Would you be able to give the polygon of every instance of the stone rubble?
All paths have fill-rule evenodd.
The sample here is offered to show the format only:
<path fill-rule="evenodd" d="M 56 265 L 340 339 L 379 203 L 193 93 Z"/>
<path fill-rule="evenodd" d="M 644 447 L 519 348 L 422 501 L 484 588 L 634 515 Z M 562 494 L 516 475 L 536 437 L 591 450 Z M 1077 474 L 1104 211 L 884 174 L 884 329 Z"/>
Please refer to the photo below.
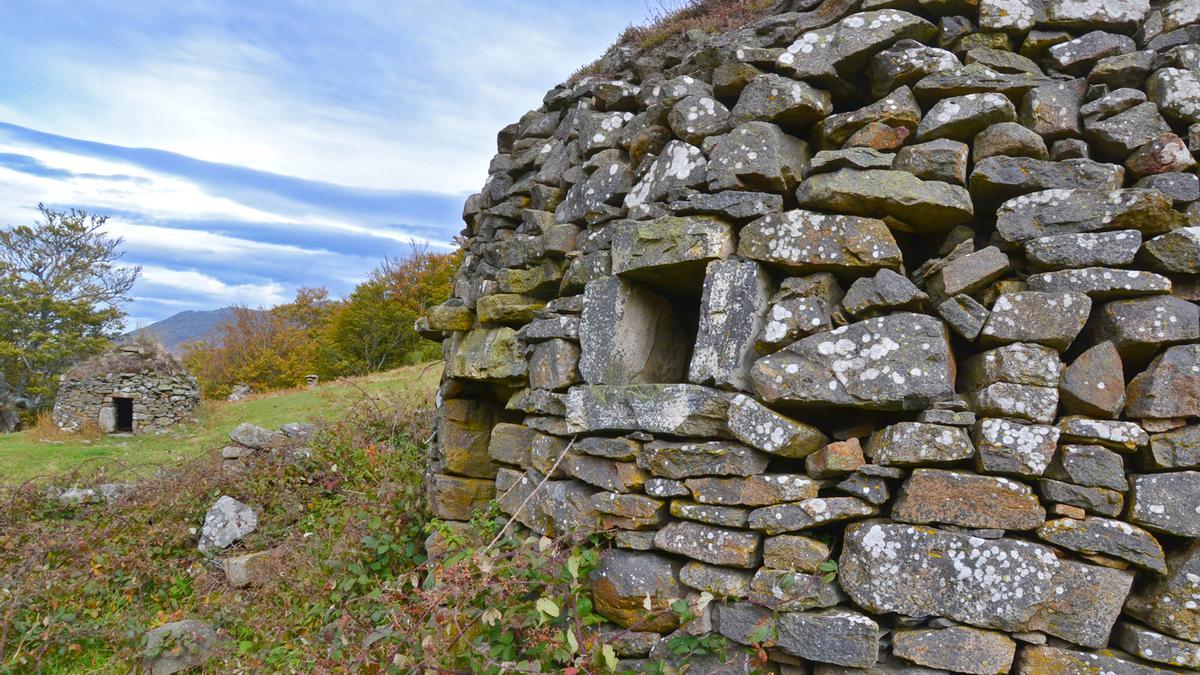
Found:
<path fill-rule="evenodd" d="M 713 34 L 689 30 L 652 49 L 617 46 L 592 70 L 548 92 L 541 108 L 501 132 L 488 183 L 464 204 L 463 259 L 452 297 L 422 319 L 423 335 L 442 341 L 446 365 L 427 485 L 432 514 L 460 527 L 491 500 L 539 535 L 581 537 L 604 529 L 610 539 L 588 584 L 623 670 L 649 670 L 657 660 L 703 674 L 765 669 L 785 673 L 1150 673 L 1200 670 L 1200 41 L 1200 13 L 1194 0 L 1019 0 L 860 2 L 785 1 L 745 28 Z M 725 655 L 681 656 L 671 651 L 671 636 L 708 633 L 731 642 Z M 694 621 L 682 625 L 671 604 L 707 592 L 713 601 Z M 269 433 L 236 441 L 234 448 L 273 447 Z"/>

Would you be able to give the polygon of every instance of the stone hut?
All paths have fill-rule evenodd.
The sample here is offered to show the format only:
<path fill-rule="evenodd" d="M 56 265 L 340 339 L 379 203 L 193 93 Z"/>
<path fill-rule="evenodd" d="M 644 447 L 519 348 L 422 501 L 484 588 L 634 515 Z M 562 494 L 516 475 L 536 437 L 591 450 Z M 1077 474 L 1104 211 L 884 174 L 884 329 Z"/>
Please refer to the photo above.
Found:
<path fill-rule="evenodd" d="M 63 376 L 53 411 L 53 421 L 65 431 L 77 431 L 90 424 L 95 424 L 106 433 L 159 433 L 178 423 L 193 419 L 193 412 L 201 400 L 198 382 L 175 358 L 158 344 L 132 343 L 119 345 L 100 355 L 76 366 Z"/>
<path fill-rule="evenodd" d="M 618 45 L 584 76 L 550 90 L 540 107 L 501 131 L 487 183 L 465 203 L 464 258 L 451 300 L 430 310 L 418 328 L 444 345 L 445 367 L 428 487 L 433 514 L 460 523 L 492 500 L 528 529 L 556 538 L 603 532 L 610 539 L 590 580 L 595 610 L 614 624 L 605 634 L 630 672 L 673 657 L 672 634 L 718 634 L 732 644 L 722 655 L 691 659 L 689 673 L 1155 673 L 1200 671 L 1200 49 L 1200 0 L 794 0 L 729 33 L 687 31 L 651 49 Z M 687 598 L 696 618 L 683 624 L 671 604 Z"/>

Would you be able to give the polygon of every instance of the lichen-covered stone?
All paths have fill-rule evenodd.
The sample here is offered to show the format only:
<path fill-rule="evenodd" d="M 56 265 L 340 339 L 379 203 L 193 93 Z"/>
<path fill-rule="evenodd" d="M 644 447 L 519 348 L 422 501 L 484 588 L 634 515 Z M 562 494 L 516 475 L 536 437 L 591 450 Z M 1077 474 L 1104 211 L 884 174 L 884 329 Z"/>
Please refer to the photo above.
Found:
<path fill-rule="evenodd" d="M 675 479 L 703 476 L 748 476 L 760 474 L 768 464 L 767 456 L 749 447 L 726 441 L 688 442 L 654 441 L 645 445 L 637 457 L 638 465 L 657 476 Z"/>
<path fill-rule="evenodd" d="M 854 497 L 817 497 L 791 503 L 768 506 L 754 510 L 749 515 L 748 528 L 762 531 L 769 535 L 799 531 L 833 523 L 865 518 L 878 514 L 878 509 L 869 503 Z"/>
<path fill-rule="evenodd" d="M 799 274 L 827 271 L 860 274 L 883 268 L 898 268 L 903 262 L 893 237 L 883 221 L 848 215 L 830 215 L 804 210 L 793 210 L 776 214 L 770 214 L 747 225 L 739 234 L 738 255 L 763 262 Z"/>
<path fill-rule="evenodd" d="M 626 195 L 624 202 L 625 208 L 630 209 L 661 200 L 670 194 L 673 190 L 703 186 L 708 180 L 707 161 L 699 148 L 681 141 L 674 140 L 667 143 L 647 171 Z"/>
<path fill-rule="evenodd" d="M 487 504 L 496 493 L 495 482 L 491 480 L 470 478 L 439 474 L 433 474 L 428 482 L 429 500 L 432 514 L 438 518 L 463 521 L 470 520 L 476 510 Z"/>
<path fill-rule="evenodd" d="M 881 269 L 872 277 L 862 277 L 853 282 L 843 298 L 842 309 L 848 314 L 856 318 L 863 319 L 891 311 L 904 310 L 920 311 L 925 305 L 929 297 L 904 276 L 889 269 Z"/>
<path fill-rule="evenodd" d="M 953 392 L 948 334 L 942 322 L 926 315 L 899 313 L 861 322 L 804 338 L 776 353 L 758 360 L 751 372 L 756 392 L 766 401 L 800 405 L 834 405 L 887 410 L 920 408 Z"/>
<path fill-rule="evenodd" d="M 934 469 L 915 469 L 904 483 L 890 514 L 894 519 L 903 522 L 926 524 L 944 524 L 977 529 L 1032 530 L 1045 521 L 1045 511 L 1031 489 L 1026 485 L 1001 477 L 982 476 L 963 472 Z"/>
<path fill-rule="evenodd" d="M 747 506 L 765 506 L 807 499 L 816 497 L 818 487 L 816 482 L 804 475 L 786 474 L 761 474 L 740 478 L 694 478 L 686 480 L 685 484 L 698 502 L 708 504 Z"/>
<path fill-rule="evenodd" d="M 875 621 L 854 611 L 840 610 L 783 613 L 777 619 L 778 647 L 784 652 L 807 660 L 858 668 L 868 668 L 876 662 L 878 652 L 879 628 Z"/>
<path fill-rule="evenodd" d="M 1162 548 L 1150 533 L 1140 528 L 1118 520 L 1092 517 L 1081 520 L 1066 518 L 1049 521 L 1037 529 L 1038 537 L 1052 544 L 1086 554 L 1101 554 L 1124 560 L 1139 567 L 1164 574 L 1166 567 Z"/>
<path fill-rule="evenodd" d="M 1167 556 L 1167 575 L 1154 578 L 1147 584 L 1138 588 L 1125 605 L 1127 612 L 1157 630 L 1191 642 L 1200 642 L 1200 541 L 1193 540 Z"/>
<path fill-rule="evenodd" d="M 829 93 L 813 87 L 804 82 L 772 74 L 763 74 L 750 81 L 742 91 L 731 115 L 734 125 L 751 121 L 762 121 L 774 123 L 785 129 L 801 130 L 830 114 L 833 109 Z"/>
<path fill-rule="evenodd" d="M 748 510 L 743 508 L 715 505 L 708 505 L 678 500 L 673 500 L 670 505 L 670 512 L 672 516 L 687 520 L 691 520 L 712 525 L 735 528 L 744 528 L 747 523 Z"/>
<path fill-rule="evenodd" d="M 1036 675 L 1044 673 L 1102 673 L 1116 675 L 1165 675 L 1171 671 L 1147 666 L 1134 660 L 1127 655 L 1111 652 L 1089 652 L 1048 645 L 1027 645 L 1022 648 L 1018 661 L 1018 668 L 1016 672 L 1020 675 Z"/>
<path fill-rule="evenodd" d="M 836 80 L 840 74 L 848 74 L 863 66 L 878 52 L 903 39 L 913 39 L 927 41 L 936 34 L 936 26 L 910 13 L 896 10 L 881 10 L 854 14 L 829 27 L 803 33 L 775 62 L 779 72 L 794 78 L 822 82 Z"/>
<path fill-rule="evenodd" d="M 1126 480 L 1124 462 L 1120 455 L 1100 445 L 1081 445 L 1067 444 L 1060 447 L 1054 460 L 1045 473 L 1047 477 L 1065 481 L 1084 486 L 1104 487 L 1123 492 L 1129 488 Z"/>
<path fill-rule="evenodd" d="M 749 601 L 779 611 L 793 612 L 819 608 L 833 607 L 844 599 L 836 584 L 825 579 L 820 574 L 810 574 L 787 569 L 774 569 L 764 566 L 757 571 L 752 580 Z"/>
<path fill-rule="evenodd" d="M 729 133 L 718 138 L 709 154 L 708 170 L 708 187 L 710 191 L 731 190 L 758 190 L 780 194 L 792 190 L 800 181 L 808 165 L 811 154 L 806 143 L 785 133 L 776 125 L 764 122 L 748 122 L 738 126 Z"/>
<path fill-rule="evenodd" d="M 1200 668 L 1200 644 L 1181 640 L 1146 628 L 1135 623 L 1123 621 L 1118 623 L 1114 631 L 1113 641 L 1120 647 L 1137 656 L 1147 660 L 1172 666 L 1196 670 Z"/>
<path fill-rule="evenodd" d="M 683 436 L 729 438 L 730 434 L 725 425 L 728 408 L 728 398 L 719 391 L 695 385 L 677 384 L 641 384 L 624 386 L 581 386 L 570 389 L 567 396 L 567 425 L 578 432 L 637 431 Z"/>
<path fill-rule="evenodd" d="M 938 615 L 980 627 L 1011 631 L 1041 631 L 1083 646 L 1104 647 L 1132 582 L 1131 573 L 1058 559 L 1048 547 L 1017 540 L 980 538 L 923 527 L 877 521 L 848 525 L 839 564 L 839 583 L 857 605 L 873 613 L 894 612 L 911 616 Z"/>
<path fill-rule="evenodd" d="M 1148 96 L 1166 116 L 1182 124 L 1189 124 L 1200 122 L 1200 77 L 1194 69 L 1163 68 L 1154 72 L 1146 82 L 1146 92 Z"/>
<path fill-rule="evenodd" d="M 1059 432 L 1054 426 L 1030 424 L 998 418 L 982 419 L 976 426 L 973 439 L 977 452 L 977 465 L 980 471 L 986 472 L 1032 476 L 1040 476 L 1049 464 L 1054 454 Z"/>
<path fill-rule="evenodd" d="M 1180 428 L 1162 433 L 1150 435 L 1148 446 L 1140 458 L 1143 463 L 1148 469 L 1157 470 L 1200 468 L 1200 425 L 1190 424 Z"/>
<path fill-rule="evenodd" d="M 1122 361 L 1118 351 L 1111 341 L 1104 341 L 1084 352 L 1064 370 L 1059 389 L 1063 408 L 1068 413 L 1104 418 L 1111 418 L 1119 415 L 1125 403 L 1125 386 Z"/>
<path fill-rule="evenodd" d="M 923 233 L 940 232 L 970 220 L 974 212 L 969 193 L 962 187 L 936 181 L 924 181 L 905 171 L 870 170 L 862 171 L 843 169 L 830 173 L 819 174 L 805 179 L 797 189 L 797 200 L 801 206 L 874 218 L 891 217 L 897 219 L 914 231 Z"/>
<path fill-rule="evenodd" d="M 1132 297 L 1170 292 L 1172 286 L 1170 279 L 1154 273 L 1136 270 L 1123 270 L 1099 267 L 1092 267 L 1040 273 L 1029 276 L 1026 280 L 1030 291 L 1070 291 L 1082 293 L 1093 299 L 1108 299 Z"/>
<path fill-rule="evenodd" d="M 446 375 L 453 378 L 486 382 L 508 383 L 524 380 L 527 375 L 527 363 L 522 353 L 522 346 L 515 331 L 508 327 L 479 329 L 464 333 L 454 333 L 448 344 L 446 364 Z"/>
<path fill-rule="evenodd" d="M 717 566 L 691 560 L 683 566 L 679 573 L 680 583 L 695 590 L 708 592 L 717 598 L 727 599 L 746 598 L 750 593 L 750 586 L 753 573 L 743 570 Z"/>
<path fill-rule="evenodd" d="M 816 539 L 800 535 L 783 534 L 766 538 L 763 545 L 764 566 L 773 569 L 788 569 L 808 573 L 817 573 L 824 562 L 829 559 L 831 551 L 828 545 Z"/>
<path fill-rule="evenodd" d="M 1011 268 L 1008 256 L 995 247 L 988 247 L 952 260 L 943 266 L 929 278 L 925 286 L 937 301 L 959 294 L 973 294 L 1004 274 Z"/>
<path fill-rule="evenodd" d="M 1003 241 L 1014 244 L 1045 236 L 1114 230 L 1136 229 L 1146 235 L 1159 234 L 1185 223 L 1181 213 L 1172 210 L 1171 200 L 1157 190 L 1131 189 L 1108 191 L 1085 189 L 1049 189 L 1013 198 L 1001 205 L 997 212 L 997 232 Z"/>
<path fill-rule="evenodd" d="M 681 279 L 698 279 L 703 277 L 704 270 L 710 261 L 728 258 L 734 251 L 733 231 L 729 223 L 711 216 L 670 216 L 648 221 L 621 221 L 612 226 L 612 269 L 614 274 L 664 287 L 677 286 Z"/>
<path fill-rule="evenodd" d="M 1004 634 L 963 626 L 955 626 L 947 628 L 907 630 L 896 631 L 893 635 L 893 654 L 922 666 L 978 675 L 993 675 L 1009 672 L 1016 651 L 1016 643 Z"/>
<path fill-rule="evenodd" d="M 757 356 L 755 340 L 767 322 L 768 303 L 775 290 L 773 281 L 762 266 L 751 260 L 718 260 L 709 264 L 705 276 L 701 301 L 699 327 L 688 371 L 688 380 L 694 383 L 746 391 L 751 387 L 749 372 Z"/>
<path fill-rule="evenodd" d="M 1069 415 L 1061 418 L 1057 425 L 1060 432 L 1060 441 L 1067 443 L 1078 443 L 1099 445 L 1127 454 L 1145 446 L 1149 441 L 1148 433 L 1135 422 L 1098 419 L 1093 419 L 1076 415 Z"/>
<path fill-rule="evenodd" d="M 757 567 L 761 562 L 761 535 L 754 532 L 717 527 L 689 521 L 673 521 L 663 528 L 655 535 L 655 546 L 659 549 L 711 564 L 746 569 Z"/>
<path fill-rule="evenodd" d="M 886 466 L 916 466 L 955 463 L 973 456 L 976 452 L 965 429 L 951 426 L 913 422 L 899 422 L 874 433 L 868 444 L 867 453 L 874 463 Z"/>
<path fill-rule="evenodd" d="M 767 408 L 749 396 L 737 395 L 730 401 L 727 425 L 731 433 L 744 443 L 760 451 L 779 456 L 800 459 L 825 446 L 828 442 L 828 437 L 816 427 L 793 420 Z"/>
<path fill-rule="evenodd" d="M 1141 233 L 1135 230 L 1121 230 L 1110 232 L 1067 234 L 1041 237 L 1024 241 L 1024 247 L 1027 259 L 1040 269 L 1057 269 L 1128 265 L 1134 261 L 1142 241 Z"/>
<path fill-rule="evenodd" d="M 1105 488 L 1085 487 L 1051 479 L 1040 479 L 1039 490 L 1045 502 L 1071 506 L 1104 516 L 1117 517 L 1124 508 L 1124 495 L 1120 492 Z"/>
<path fill-rule="evenodd" d="M 1128 516 L 1128 521 L 1152 530 L 1185 537 L 1200 537 L 1200 497 L 1200 473 L 1192 470 L 1157 474 L 1133 475 L 1129 478 L 1130 490 L 1129 494 L 1130 506 Z"/>
<path fill-rule="evenodd" d="M 980 338 L 984 343 L 997 344 L 1016 342 L 1031 342 L 1048 346 L 1063 351 L 1072 343 L 1087 321 L 1091 307 L 1091 300 L 1084 294 L 1072 291 L 1024 291 L 1001 295 L 994 304 L 990 315 L 980 334 Z"/>
<path fill-rule="evenodd" d="M 975 135 L 992 125 L 1004 122 L 1014 122 L 1017 118 L 1016 110 L 1012 102 L 1002 94 L 970 94 L 942 99 L 927 112 L 917 130 L 917 140 L 926 141 L 941 138 L 970 142 Z"/>
<path fill-rule="evenodd" d="M 1188 273 L 1200 273 L 1200 227 L 1183 227 L 1159 236 L 1146 242 L 1142 249 L 1142 254 L 1158 269 L 1165 272 Z"/>

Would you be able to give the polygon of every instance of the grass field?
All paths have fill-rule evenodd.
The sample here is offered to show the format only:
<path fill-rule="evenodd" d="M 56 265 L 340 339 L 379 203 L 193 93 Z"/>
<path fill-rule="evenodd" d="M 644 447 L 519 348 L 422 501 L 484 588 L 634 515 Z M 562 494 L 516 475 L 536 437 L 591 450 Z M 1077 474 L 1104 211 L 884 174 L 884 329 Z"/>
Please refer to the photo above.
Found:
<path fill-rule="evenodd" d="M 439 363 L 408 367 L 369 376 L 330 382 L 312 390 L 298 389 L 262 394 L 237 402 L 207 402 L 198 413 L 199 423 L 185 426 L 171 433 L 158 436 L 114 436 L 91 440 L 68 434 L 59 434 L 47 439 L 39 439 L 29 432 L 0 435 L 0 484 L 13 484 L 40 477 L 62 479 L 73 474 L 81 481 L 94 482 L 98 480 L 125 481 L 152 475 L 159 467 L 192 458 L 224 444 L 229 430 L 245 421 L 274 429 L 283 423 L 335 418 L 364 392 L 373 394 L 386 390 L 399 392 L 412 391 L 414 396 L 425 396 L 436 387 L 441 371 Z"/>

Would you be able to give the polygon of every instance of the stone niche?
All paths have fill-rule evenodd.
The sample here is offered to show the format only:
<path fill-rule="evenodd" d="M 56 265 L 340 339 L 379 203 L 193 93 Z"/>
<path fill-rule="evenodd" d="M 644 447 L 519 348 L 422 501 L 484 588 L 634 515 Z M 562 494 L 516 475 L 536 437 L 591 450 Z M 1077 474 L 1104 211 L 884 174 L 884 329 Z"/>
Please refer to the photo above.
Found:
<path fill-rule="evenodd" d="M 194 409 L 201 403 L 198 382 L 168 353 L 157 345 L 133 343 L 118 346 L 71 369 L 62 379 L 53 410 L 53 421 L 64 431 L 79 431 L 92 426 L 105 433 L 160 433 L 179 423 L 194 420 Z"/>
<path fill-rule="evenodd" d="M 1151 673 L 1200 670 L 1200 178 L 1200 18 L 1195 0 L 997 0 L 891 3 L 782 2 L 743 28 L 716 35 L 690 31 L 649 50 L 617 46 L 588 74 L 552 89 L 538 108 L 502 130 L 486 187 L 465 202 L 464 260 L 451 297 L 418 322 L 422 333 L 444 343 L 446 366 L 428 486 L 432 512 L 459 527 L 490 500 L 534 533 L 571 537 L 605 530 L 609 540 L 589 584 L 624 670 L 642 671 L 658 660 L 683 665 L 667 645 L 673 633 L 720 634 L 733 645 L 725 654 L 691 658 L 688 673 L 750 672 L 763 645 L 771 672 Z M 678 597 L 694 603 L 697 618 L 683 626 L 668 605 Z"/>

